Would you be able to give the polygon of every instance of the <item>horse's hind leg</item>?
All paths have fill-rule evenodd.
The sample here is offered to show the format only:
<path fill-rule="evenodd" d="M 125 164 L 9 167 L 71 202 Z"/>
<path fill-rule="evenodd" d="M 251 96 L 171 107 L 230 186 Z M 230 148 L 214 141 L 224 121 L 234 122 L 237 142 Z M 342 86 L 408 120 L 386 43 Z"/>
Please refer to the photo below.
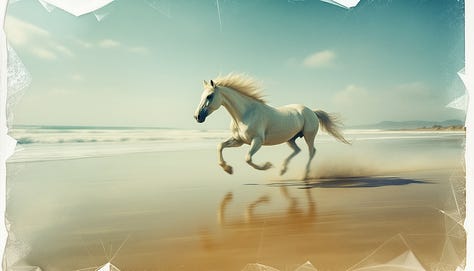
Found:
<path fill-rule="evenodd" d="M 222 152 L 224 148 L 234 147 L 238 147 L 242 145 L 243 143 L 240 141 L 232 137 L 227 140 L 219 144 L 218 145 L 218 150 L 219 164 L 227 173 L 231 174 L 234 172 L 233 171 L 232 167 L 225 162 Z"/>
<path fill-rule="evenodd" d="M 295 138 L 294 138 L 290 140 L 286 143 L 292 148 L 293 152 L 283 161 L 282 167 L 280 171 L 280 175 L 282 175 L 287 171 L 287 167 L 291 159 L 298 154 L 301 150 L 297 145 L 295 141 L 297 139 Z"/>
<path fill-rule="evenodd" d="M 258 165 L 252 162 L 252 156 L 259 150 L 262 145 L 263 140 L 259 137 L 254 137 L 256 138 L 253 138 L 250 145 L 250 149 L 247 155 L 246 156 L 246 162 L 251 166 L 256 169 L 261 170 L 266 170 L 272 167 L 272 165 L 270 162 L 266 162 L 266 163 L 262 165 Z"/>
<path fill-rule="evenodd" d="M 314 141 L 316 134 L 315 132 L 304 132 L 304 138 L 307 144 L 309 152 L 309 159 L 306 166 L 305 173 L 303 180 L 307 179 L 310 170 L 310 166 L 312 159 L 313 159 L 316 152 L 316 148 L 314 146 Z"/>

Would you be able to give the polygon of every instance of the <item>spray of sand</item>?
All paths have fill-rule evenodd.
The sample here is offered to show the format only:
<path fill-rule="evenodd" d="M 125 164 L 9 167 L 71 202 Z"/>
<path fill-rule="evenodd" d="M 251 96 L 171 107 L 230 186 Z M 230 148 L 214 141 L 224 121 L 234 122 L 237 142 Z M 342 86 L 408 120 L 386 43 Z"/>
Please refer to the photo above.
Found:
<path fill-rule="evenodd" d="M 393 156 L 374 153 L 353 153 L 347 154 L 337 154 L 321 157 L 315 164 L 312 170 L 314 178 L 329 178 L 352 177 L 375 176 L 394 176 L 409 172 L 430 170 L 451 169 L 462 169 L 464 162 L 462 157 L 455 158 L 451 157 L 434 157 L 427 155 Z"/>

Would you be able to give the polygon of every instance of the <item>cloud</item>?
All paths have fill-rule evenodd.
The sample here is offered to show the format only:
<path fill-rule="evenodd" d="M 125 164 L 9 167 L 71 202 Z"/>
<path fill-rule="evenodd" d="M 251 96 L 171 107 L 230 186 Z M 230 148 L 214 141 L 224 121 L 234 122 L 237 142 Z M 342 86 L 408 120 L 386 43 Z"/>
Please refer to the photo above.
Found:
<path fill-rule="evenodd" d="M 80 74 L 78 73 L 74 73 L 76 74 L 71 74 L 70 77 L 73 81 L 83 81 L 84 77 Z"/>
<path fill-rule="evenodd" d="M 84 40 L 79 39 L 75 37 L 72 37 L 71 40 L 78 45 L 84 48 L 88 49 L 93 47 L 94 45 L 92 43 L 83 41 Z"/>
<path fill-rule="evenodd" d="M 363 124 L 387 120 L 407 120 L 422 119 L 431 120 L 435 115 L 440 114 L 440 110 L 446 102 L 442 100 L 442 97 L 437 97 L 430 86 L 423 82 L 417 81 L 373 89 L 369 89 L 357 85 L 351 84 L 339 91 L 335 92 L 332 98 L 333 104 L 338 112 L 344 116 L 359 124 Z"/>
<path fill-rule="evenodd" d="M 66 47 L 62 45 L 57 44 L 57 45 L 54 46 L 54 49 L 59 52 L 60 52 L 65 55 L 72 56 L 74 56 L 73 52 L 69 49 Z"/>
<path fill-rule="evenodd" d="M 326 50 L 322 51 L 316 52 L 306 57 L 303 61 L 303 65 L 310 68 L 318 68 L 328 66 L 334 62 L 332 61 L 336 58 L 336 54 L 333 51 L 329 50 Z"/>
<path fill-rule="evenodd" d="M 50 89 L 49 89 L 47 93 L 51 95 L 55 95 L 53 96 L 59 95 L 63 96 L 64 95 L 68 95 L 72 93 L 70 92 L 72 91 L 61 88 L 52 88 Z"/>
<path fill-rule="evenodd" d="M 47 60 L 56 60 L 60 55 L 65 55 L 71 57 L 75 55 L 65 46 L 55 41 L 49 32 L 39 27 L 12 16 L 6 16 L 5 21 L 5 29 L 8 41 L 14 46 L 23 47 L 36 57 Z M 34 43 L 34 47 L 30 45 Z"/>
<path fill-rule="evenodd" d="M 339 113 L 348 123 L 357 124 L 365 124 L 378 122 L 384 120 L 390 120 L 395 119 L 387 116 L 393 113 L 391 108 L 387 101 L 380 93 L 368 90 L 367 88 L 352 84 L 345 87 L 345 88 L 335 93 L 332 98 L 333 105 L 335 106 L 335 111 Z"/>
<path fill-rule="evenodd" d="M 129 51 L 133 53 L 144 54 L 145 54 L 149 53 L 149 49 L 145 47 L 139 46 L 135 46 L 137 47 L 133 47 L 129 48 Z"/>
<path fill-rule="evenodd" d="M 337 92 L 333 97 L 333 102 L 338 105 L 344 107 L 358 105 L 365 102 L 369 102 L 370 98 L 371 98 L 367 90 L 364 88 L 354 85 L 347 85 L 346 88 L 341 91 Z"/>
<path fill-rule="evenodd" d="M 347 86 L 342 90 L 334 94 L 333 99 L 334 103 L 340 106 L 365 106 L 373 104 L 378 104 L 383 107 L 390 106 L 395 104 L 399 105 L 404 104 L 415 104 L 423 100 L 433 100 L 433 96 L 430 88 L 426 83 L 420 82 L 409 82 L 388 87 L 384 89 L 369 91 L 366 88 L 351 84 Z"/>
<path fill-rule="evenodd" d="M 6 16 L 5 25 L 5 29 L 8 40 L 12 45 L 14 47 L 21 47 L 28 52 L 38 58 L 51 61 L 58 59 L 64 56 L 72 57 L 76 56 L 73 51 L 61 43 L 55 41 L 53 35 L 44 29 L 35 25 L 12 16 Z M 85 49 L 91 49 L 98 48 L 103 49 L 120 48 L 131 53 L 144 55 L 150 52 L 149 48 L 141 46 L 132 46 L 124 45 L 119 41 L 111 39 L 103 39 L 95 42 L 85 41 L 77 38 L 73 38 L 69 40 L 73 45 L 81 47 Z"/>
<path fill-rule="evenodd" d="M 39 58 L 47 60 L 52 60 L 57 59 L 57 57 L 55 53 L 47 49 L 39 47 L 34 47 L 36 48 L 32 48 L 31 51 L 33 54 Z"/>
<path fill-rule="evenodd" d="M 14 45 L 22 46 L 28 44 L 32 39 L 39 38 L 49 38 L 50 34 L 45 30 L 36 26 L 11 16 L 6 16 L 5 24 L 5 28 L 7 35 L 9 41 Z"/>
<path fill-rule="evenodd" d="M 141 46 L 131 46 L 123 44 L 121 42 L 111 39 L 104 39 L 94 44 L 96 45 L 89 43 L 80 41 L 80 43 L 84 45 L 83 47 L 88 48 L 96 47 L 104 49 L 116 48 L 120 48 L 129 52 L 139 54 L 147 54 L 150 52 L 149 48 Z"/>
<path fill-rule="evenodd" d="M 106 39 L 99 41 L 98 46 L 102 48 L 113 48 L 121 46 L 119 45 L 121 44 L 117 41 L 110 39 Z"/>
<path fill-rule="evenodd" d="M 425 83 L 417 81 L 418 82 L 413 82 L 396 85 L 393 90 L 395 95 L 399 96 L 401 98 L 417 99 L 418 98 L 422 99 L 431 97 L 431 93 L 430 89 Z"/>

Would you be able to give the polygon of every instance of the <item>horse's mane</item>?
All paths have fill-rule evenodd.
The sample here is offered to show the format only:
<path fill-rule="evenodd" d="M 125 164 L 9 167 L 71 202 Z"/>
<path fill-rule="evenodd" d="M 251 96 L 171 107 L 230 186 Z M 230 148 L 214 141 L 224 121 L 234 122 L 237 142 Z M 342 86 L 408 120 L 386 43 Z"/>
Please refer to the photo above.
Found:
<path fill-rule="evenodd" d="M 217 77 L 214 81 L 216 82 L 217 86 L 220 86 L 230 88 L 244 95 L 254 99 L 262 103 L 267 103 L 263 98 L 263 94 L 261 89 L 258 83 L 252 78 L 243 74 L 239 74 L 231 73 L 225 76 L 221 76 Z"/>

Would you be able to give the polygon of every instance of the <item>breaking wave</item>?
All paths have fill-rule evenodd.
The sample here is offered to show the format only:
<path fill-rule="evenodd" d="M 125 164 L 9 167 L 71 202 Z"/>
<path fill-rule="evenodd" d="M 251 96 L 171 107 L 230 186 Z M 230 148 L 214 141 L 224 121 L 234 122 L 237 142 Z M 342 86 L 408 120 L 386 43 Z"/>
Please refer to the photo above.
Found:
<path fill-rule="evenodd" d="M 82 158 L 113 155 L 130 153 L 208 149 L 215 148 L 217 143 L 222 141 L 229 137 L 231 133 L 229 130 L 197 130 L 153 128 L 103 127 L 30 126 L 16 127 L 10 131 L 10 135 L 18 141 L 15 154 L 10 158 L 9 162 L 25 162 Z M 397 140 L 417 140 L 421 142 L 432 140 L 457 141 L 464 136 L 463 132 L 438 132 L 416 131 L 391 131 L 369 130 L 345 130 L 345 136 L 354 143 L 359 143 L 376 141 L 397 142 Z M 334 138 L 320 131 L 316 138 L 316 145 L 335 142 Z"/>

